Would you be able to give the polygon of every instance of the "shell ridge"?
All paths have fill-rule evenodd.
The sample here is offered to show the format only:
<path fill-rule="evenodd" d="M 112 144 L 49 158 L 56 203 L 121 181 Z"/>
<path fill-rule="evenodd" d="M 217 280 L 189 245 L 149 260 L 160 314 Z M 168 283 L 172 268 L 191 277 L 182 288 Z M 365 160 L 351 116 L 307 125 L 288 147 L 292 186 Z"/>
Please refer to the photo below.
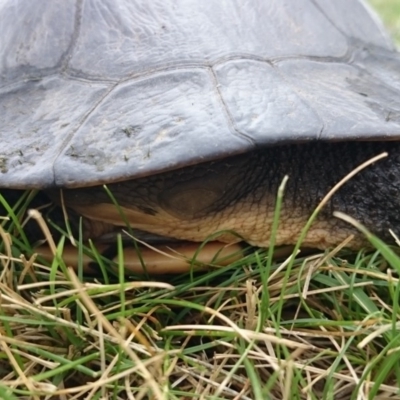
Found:
<path fill-rule="evenodd" d="M 61 67 L 61 71 L 64 72 L 68 68 L 69 60 L 70 60 L 79 37 L 81 27 L 82 17 L 82 12 L 83 4 L 84 0 L 76 0 L 75 6 L 76 10 L 75 12 L 74 27 L 73 32 L 70 43 L 65 52 L 62 56 L 60 61 Z"/>
<path fill-rule="evenodd" d="M 90 116 L 107 98 L 118 85 L 118 83 L 109 88 L 108 90 L 105 90 L 105 92 L 99 99 L 83 116 L 80 121 L 75 127 L 67 136 L 63 141 L 62 145 L 61 145 L 52 165 L 52 170 L 54 179 L 53 181 L 55 186 L 57 186 L 56 166 L 57 162 L 70 143 L 73 139 L 77 132 L 83 124 Z"/>
<path fill-rule="evenodd" d="M 231 127 L 231 133 L 244 138 L 250 142 L 256 148 L 255 140 L 245 133 L 240 130 L 235 123 L 232 116 L 230 111 L 225 102 L 219 88 L 220 86 L 213 67 L 209 69 L 211 75 L 214 86 L 219 102 L 221 105 L 228 122 Z"/>

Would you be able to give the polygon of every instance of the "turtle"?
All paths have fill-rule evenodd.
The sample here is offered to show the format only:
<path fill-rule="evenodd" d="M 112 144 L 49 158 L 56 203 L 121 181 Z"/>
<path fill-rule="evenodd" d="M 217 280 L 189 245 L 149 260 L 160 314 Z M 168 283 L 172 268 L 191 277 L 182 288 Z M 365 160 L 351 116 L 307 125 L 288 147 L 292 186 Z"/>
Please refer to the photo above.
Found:
<path fill-rule="evenodd" d="M 295 244 L 302 228 L 325 194 L 338 182 L 362 163 L 383 152 L 389 156 L 375 162 L 347 181 L 326 204 L 304 238 L 304 246 L 316 248 L 334 246 L 354 234 L 349 247 L 362 247 L 366 240 L 355 228 L 333 214 L 338 211 L 348 214 L 383 239 L 390 240 L 389 228 L 398 233 L 400 226 L 400 56 L 378 18 L 363 0 L 221 0 L 194 1 L 189 0 L 0 0 L 0 127 L 0 189 L 6 199 L 33 188 L 57 206 L 64 203 L 74 219 L 84 218 L 85 238 L 96 238 L 119 230 L 128 222 L 132 228 L 177 240 L 200 242 L 219 231 L 218 240 L 228 243 L 242 241 L 261 248 L 269 245 L 278 189 L 287 175 L 276 239 L 276 245 Z"/>

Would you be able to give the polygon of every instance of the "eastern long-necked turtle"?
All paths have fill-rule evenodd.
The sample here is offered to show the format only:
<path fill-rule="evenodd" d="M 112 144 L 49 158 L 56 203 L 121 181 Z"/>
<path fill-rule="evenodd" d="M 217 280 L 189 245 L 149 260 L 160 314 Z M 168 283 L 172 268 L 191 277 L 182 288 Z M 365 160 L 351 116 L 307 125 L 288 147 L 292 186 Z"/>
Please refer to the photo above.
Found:
<path fill-rule="evenodd" d="M 76 213 L 92 220 L 93 236 L 125 223 L 102 185 L 106 183 L 133 228 L 179 239 L 201 241 L 216 231 L 232 230 L 250 244 L 268 246 L 277 188 L 285 175 L 289 175 L 277 239 L 278 244 L 294 243 L 311 212 L 331 187 L 362 162 L 386 150 L 389 157 L 364 170 L 344 185 L 322 211 L 305 239 L 305 245 L 315 247 L 335 245 L 352 233 L 357 234 L 352 246 L 362 244 L 362 238 L 351 226 L 332 216 L 334 209 L 351 215 L 383 238 L 388 237 L 388 229 L 400 230 L 400 57 L 375 15 L 361 0 L 130 0 L 0 0 L 0 189 L 41 189 L 57 202 L 58 188 L 62 188 L 66 205 Z M 220 240 L 239 240 L 226 233 Z"/>

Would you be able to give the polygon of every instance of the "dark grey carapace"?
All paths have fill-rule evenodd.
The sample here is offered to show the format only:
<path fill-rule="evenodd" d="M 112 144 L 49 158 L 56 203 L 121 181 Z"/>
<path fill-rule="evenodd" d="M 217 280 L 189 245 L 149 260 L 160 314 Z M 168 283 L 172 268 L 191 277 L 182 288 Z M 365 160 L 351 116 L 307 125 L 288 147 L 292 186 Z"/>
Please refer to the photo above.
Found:
<path fill-rule="evenodd" d="M 283 214 L 284 228 L 288 233 L 280 238 L 281 244 L 296 241 L 300 227 L 326 191 L 354 167 L 383 150 L 389 151 L 391 161 L 377 162 L 368 175 L 362 174 L 331 201 L 309 243 L 319 246 L 335 243 L 349 232 L 344 228 L 342 236 L 328 239 L 335 226 L 331 214 L 335 208 L 350 213 L 372 228 L 380 221 L 379 234 L 398 222 L 393 210 L 397 209 L 399 160 L 400 114 L 400 57 L 376 16 L 359 0 L 131 0 L 0 0 L 0 189 L 42 189 L 67 188 L 65 200 L 78 213 L 101 222 L 119 224 L 109 208 L 110 200 L 93 186 L 108 184 L 117 194 L 133 226 L 183 239 L 201 240 L 215 229 L 235 229 L 250 243 L 267 246 L 276 190 L 285 174 L 290 174 Z M 167 232 L 159 227 L 170 224 Z M 207 223 L 208 229 L 197 228 Z"/>

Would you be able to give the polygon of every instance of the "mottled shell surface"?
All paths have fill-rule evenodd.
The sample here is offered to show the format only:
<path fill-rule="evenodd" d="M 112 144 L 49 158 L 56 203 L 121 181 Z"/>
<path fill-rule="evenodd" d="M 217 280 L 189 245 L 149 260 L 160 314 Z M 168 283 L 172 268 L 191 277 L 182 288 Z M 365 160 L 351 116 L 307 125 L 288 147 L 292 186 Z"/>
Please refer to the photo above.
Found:
<path fill-rule="evenodd" d="M 361 1 L 353 0 L 0 0 L 0 187 L 25 188 L 76 187 L 129 179 L 248 151 L 257 147 L 308 140 L 394 140 L 400 138 L 400 57 L 375 15 Z"/>

